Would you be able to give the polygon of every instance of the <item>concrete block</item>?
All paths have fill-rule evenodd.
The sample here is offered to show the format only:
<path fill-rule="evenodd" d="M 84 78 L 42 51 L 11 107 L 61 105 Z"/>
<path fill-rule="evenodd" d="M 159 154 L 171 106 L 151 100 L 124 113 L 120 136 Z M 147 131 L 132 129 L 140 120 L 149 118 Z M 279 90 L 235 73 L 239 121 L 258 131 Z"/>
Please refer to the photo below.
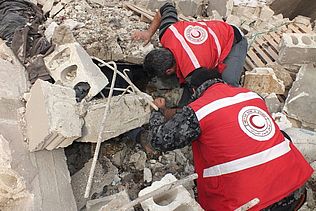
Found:
<path fill-rule="evenodd" d="M 225 17 L 226 15 L 227 10 L 226 5 L 228 1 L 229 0 L 209 0 L 208 2 L 207 13 L 210 17 L 212 15 L 212 11 L 215 10 L 218 12 L 221 17 Z"/>
<path fill-rule="evenodd" d="M 310 163 L 316 161 L 316 156 L 315 151 L 316 153 L 316 132 L 300 128 L 288 128 L 284 130 L 291 138 L 294 144 L 299 150 L 303 155 L 306 160 Z"/>
<path fill-rule="evenodd" d="M 172 0 L 148 0 L 146 8 L 152 11 L 154 11 L 159 10 L 161 6 L 162 6 L 167 2 L 173 3 L 172 2 Z M 141 5 L 143 1 L 137 1 L 137 3 L 139 6 L 143 6 Z"/>
<path fill-rule="evenodd" d="M 118 210 L 119 207 L 121 207 L 126 204 L 130 202 L 130 199 L 126 191 L 122 191 L 118 193 L 104 198 L 104 200 L 108 200 L 107 201 L 106 205 L 102 206 L 98 211 L 109 211 Z M 125 211 L 133 211 L 134 209 L 135 208 L 130 208 Z M 93 211 L 92 209 L 88 210 L 86 211 Z"/>
<path fill-rule="evenodd" d="M 269 94 L 271 93 L 280 94 L 284 94 L 285 90 L 285 87 L 282 81 L 277 78 L 272 68 L 255 68 L 251 71 L 249 71 L 245 72 L 244 85 L 243 84 L 244 87 L 249 89 L 260 94 L 265 93 Z"/>
<path fill-rule="evenodd" d="M 316 62 L 316 35 L 314 34 L 306 34 L 288 33 L 284 33 L 282 39 L 281 39 L 279 55 L 279 62 L 282 64 L 305 64 L 313 62 Z"/>
<path fill-rule="evenodd" d="M 88 200 L 88 199 L 84 198 L 84 196 L 85 190 L 89 175 L 90 170 L 92 163 L 92 158 L 83 168 L 72 176 L 72 180 L 71 182 L 75 197 L 78 210 L 81 210 L 86 204 Z M 98 162 L 97 161 L 96 166 L 94 174 L 93 181 L 90 193 L 91 196 L 95 193 L 101 193 L 103 190 L 104 186 L 109 185 L 111 184 L 114 178 L 118 173 L 118 169 L 108 160 L 107 161 L 107 172 L 103 169 L 102 165 Z"/>
<path fill-rule="evenodd" d="M 276 77 L 282 81 L 283 81 L 285 88 L 290 88 L 292 86 L 293 80 L 289 71 L 286 70 L 283 66 L 278 64 L 275 62 L 276 63 L 269 64 L 266 66 L 273 69 L 276 76 Z"/>
<path fill-rule="evenodd" d="M 28 91 L 30 85 L 27 79 L 27 74 L 23 66 L 15 56 L 11 49 L 0 39 L 0 98 L 17 99 L 23 95 L 23 93 Z"/>
<path fill-rule="evenodd" d="M 316 97 L 315 93 L 316 87 L 316 67 L 312 64 L 307 65 L 303 65 L 299 71 L 295 80 L 288 94 L 283 110 L 287 115 L 287 116 L 296 120 L 300 121 L 303 127 L 312 129 L 316 131 Z"/>
<path fill-rule="evenodd" d="M 26 105 L 25 119 L 26 123 L 26 134 L 29 144 L 29 150 L 34 151 L 44 149 L 50 150 L 61 147 L 65 147 L 71 144 L 76 139 L 81 136 L 81 131 L 82 123 L 76 111 L 75 91 L 70 88 L 52 84 L 48 82 L 40 80 L 37 80 L 30 92 L 30 97 Z"/>
<path fill-rule="evenodd" d="M 270 112 L 270 113 L 274 113 L 281 112 L 281 109 L 282 105 L 277 96 L 275 93 L 272 93 L 268 95 L 264 98 L 267 106 Z"/>
<path fill-rule="evenodd" d="M 195 17 L 201 15 L 202 11 L 202 6 L 203 0 L 178 0 L 177 7 L 178 10 L 177 10 L 179 14 L 183 14 L 184 16 L 188 16 Z"/>
<path fill-rule="evenodd" d="M 299 15 L 297 16 L 293 19 L 294 22 L 298 24 L 302 24 L 311 28 L 311 18 L 309 17 Z"/>
<path fill-rule="evenodd" d="M 73 88 L 77 83 L 82 82 L 88 82 L 91 88 L 86 98 L 88 100 L 96 95 L 108 84 L 108 80 L 105 75 L 101 72 L 100 68 L 92 62 L 92 60 L 86 51 L 81 47 L 79 43 L 72 43 L 58 46 L 54 52 L 45 58 L 45 63 L 55 81 L 60 83 L 65 86 L 71 87 Z"/>
<path fill-rule="evenodd" d="M 191 197 L 189 192 L 182 186 L 179 186 L 166 192 L 165 194 L 158 197 L 153 197 L 144 201 L 141 203 L 142 207 L 145 211 L 158 211 L 163 210 L 167 211 L 176 210 L 189 210 L 193 211 L 198 210 L 203 210 L 197 202 Z M 151 192 L 166 184 L 170 183 L 177 180 L 172 174 L 167 174 L 159 181 L 154 182 L 150 187 L 145 188 L 139 192 L 139 197 Z"/>
<path fill-rule="evenodd" d="M 113 96 L 110 105 L 110 109 L 107 115 L 107 119 L 105 129 L 102 134 L 102 139 L 105 140 L 115 137 L 126 132 L 130 130 L 141 126 L 149 121 L 150 112 L 150 108 L 148 104 L 137 96 L 133 94 L 128 94 L 121 96 Z M 86 116 L 84 116 L 84 124 L 82 130 L 82 137 L 76 140 L 80 142 L 97 142 L 100 126 L 105 110 L 107 99 L 102 99 L 91 102 L 87 105 L 87 109 Z"/>

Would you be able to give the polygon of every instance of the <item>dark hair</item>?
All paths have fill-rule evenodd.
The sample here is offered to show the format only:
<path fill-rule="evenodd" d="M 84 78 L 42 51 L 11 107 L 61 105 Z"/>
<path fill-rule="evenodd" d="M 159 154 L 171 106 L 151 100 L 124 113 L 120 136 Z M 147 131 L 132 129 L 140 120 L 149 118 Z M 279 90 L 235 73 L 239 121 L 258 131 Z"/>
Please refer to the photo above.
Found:
<path fill-rule="evenodd" d="M 146 72 L 150 75 L 148 76 L 162 76 L 165 72 L 168 69 L 174 66 L 175 64 L 175 60 L 173 55 L 171 51 L 167 49 L 163 48 L 158 48 L 160 49 L 155 49 L 149 52 L 145 57 L 143 67 Z"/>
<path fill-rule="evenodd" d="M 195 69 L 191 75 L 191 77 L 190 84 L 192 88 L 197 88 L 205 82 L 205 81 L 213 79 L 221 79 L 221 75 L 218 71 L 217 69 L 209 69 L 204 67 L 200 67 L 200 68 Z"/>

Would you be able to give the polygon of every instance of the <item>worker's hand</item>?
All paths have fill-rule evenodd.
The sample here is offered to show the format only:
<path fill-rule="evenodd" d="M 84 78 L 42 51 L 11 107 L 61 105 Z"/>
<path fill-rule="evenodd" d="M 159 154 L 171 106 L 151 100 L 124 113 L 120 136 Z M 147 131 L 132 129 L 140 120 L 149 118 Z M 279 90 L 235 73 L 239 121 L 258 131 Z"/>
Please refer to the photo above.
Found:
<path fill-rule="evenodd" d="M 147 31 L 140 31 L 139 30 L 135 31 L 132 35 L 132 39 L 135 40 L 143 40 L 144 42 L 144 46 L 148 44 L 150 42 L 151 38 L 151 33 L 146 30 Z"/>
<path fill-rule="evenodd" d="M 163 110 L 167 109 L 166 108 L 166 103 L 165 98 L 159 97 L 154 100 L 154 104 L 159 108 Z"/>

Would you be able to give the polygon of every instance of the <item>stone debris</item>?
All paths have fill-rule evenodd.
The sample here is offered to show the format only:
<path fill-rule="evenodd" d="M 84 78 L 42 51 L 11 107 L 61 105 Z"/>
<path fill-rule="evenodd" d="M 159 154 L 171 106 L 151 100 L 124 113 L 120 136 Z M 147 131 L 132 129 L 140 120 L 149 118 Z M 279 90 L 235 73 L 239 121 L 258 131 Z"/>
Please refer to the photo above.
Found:
<path fill-rule="evenodd" d="M 142 202 L 141 201 L 142 208 L 146 211 L 172 210 L 203 210 L 197 202 L 192 198 L 190 194 L 183 186 L 179 186 L 175 188 L 166 192 L 166 193 L 162 195 L 157 197 L 153 197 Z M 172 182 L 178 180 L 171 174 L 167 174 L 159 181 L 154 182 L 151 186 L 144 189 L 139 192 L 140 197 L 155 190 L 164 185 Z"/>
<path fill-rule="evenodd" d="M 316 129 L 316 111 L 314 107 L 316 104 L 316 95 L 314 94 L 316 87 L 315 80 L 316 74 L 316 67 L 312 64 L 307 65 L 303 65 L 300 70 L 292 87 L 290 90 L 283 109 L 287 116 L 300 122 L 302 127 L 308 128 L 314 130 Z"/>
<path fill-rule="evenodd" d="M 25 120 L 26 122 L 26 134 L 28 141 L 30 151 L 35 151 L 45 149 L 52 150 L 61 147 L 65 147 L 71 144 L 77 138 L 81 137 L 81 131 L 82 123 L 76 110 L 75 91 L 70 88 L 54 84 L 38 79 L 32 87 L 30 91 L 30 97 L 26 104 Z"/>
<path fill-rule="evenodd" d="M 97 65 L 93 63 L 92 59 L 90 57 L 82 47 L 77 43 L 69 43 L 71 44 L 62 45 L 58 46 L 56 50 L 52 54 L 45 58 L 45 62 L 48 69 L 51 75 L 57 83 L 73 88 L 77 84 L 80 82 L 86 82 L 90 85 L 90 89 L 88 94 L 86 98 L 89 100 L 96 95 L 108 84 L 108 80 Z"/>
<path fill-rule="evenodd" d="M 280 44 L 279 61 L 282 64 L 306 64 L 316 62 L 316 34 L 306 34 L 288 33 L 284 33 Z"/>
<path fill-rule="evenodd" d="M 278 100 L 278 96 L 274 93 L 272 93 L 264 97 L 265 102 L 268 107 L 268 108 L 271 114 L 272 113 L 276 113 L 281 112 L 283 106 L 282 105 L 279 99 Z"/>
<path fill-rule="evenodd" d="M 103 141 L 117 136 L 137 127 L 139 127 L 146 123 L 148 123 L 150 114 L 150 106 L 144 101 L 135 94 L 127 94 L 125 95 L 113 96 L 111 101 L 110 108 L 108 115 L 105 129 L 102 134 Z M 98 135 L 100 128 L 102 117 L 105 111 L 105 106 L 108 99 L 101 99 L 92 101 L 86 105 L 86 111 L 83 117 L 84 119 L 84 123 L 82 131 L 82 137 L 76 140 L 82 142 L 89 142 L 96 143 L 97 141 Z"/>
<path fill-rule="evenodd" d="M 97 194 L 102 192 L 104 187 L 111 184 L 113 180 L 115 175 L 118 174 L 118 170 L 109 160 L 105 160 L 107 165 L 105 170 L 102 165 L 98 162 L 97 162 L 95 171 L 94 176 L 94 181 L 92 186 L 91 191 L 92 194 L 96 193 Z M 90 160 L 82 169 L 72 176 L 72 178 L 71 183 L 74 194 L 76 201 L 77 206 L 79 210 L 85 206 L 88 199 L 84 198 L 84 194 L 86 185 L 88 178 L 92 162 L 92 160 Z"/>
<path fill-rule="evenodd" d="M 316 143 L 315 145 L 316 139 L 316 132 L 311 131 L 300 128 L 288 128 L 284 130 L 291 138 L 294 144 L 300 151 L 304 156 L 305 158 L 309 163 L 313 163 L 316 159 L 315 155 L 316 149 Z"/>
<path fill-rule="evenodd" d="M 244 87 L 249 89 L 260 94 L 266 93 L 268 94 L 273 93 L 280 94 L 284 94 L 285 90 L 285 87 L 283 81 L 279 80 L 276 76 L 272 68 L 255 68 L 251 71 L 249 71 L 245 72 L 244 83 Z"/>

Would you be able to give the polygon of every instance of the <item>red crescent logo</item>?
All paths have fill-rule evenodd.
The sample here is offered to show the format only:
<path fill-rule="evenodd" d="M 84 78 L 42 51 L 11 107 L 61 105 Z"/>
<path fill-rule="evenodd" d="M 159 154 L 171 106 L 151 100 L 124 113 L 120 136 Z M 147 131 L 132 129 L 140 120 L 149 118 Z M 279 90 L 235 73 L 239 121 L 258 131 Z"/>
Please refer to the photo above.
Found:
<path fill-rule="evenodd" d="M 265 127 L 265 125 L 261 126 L 261 127 L 256 125 L 253 121 L 253 118 L 259 115 L 251 115 L 249 118 L 249 120 L 252 126 L 258 129 L 261 129 Z"/>

